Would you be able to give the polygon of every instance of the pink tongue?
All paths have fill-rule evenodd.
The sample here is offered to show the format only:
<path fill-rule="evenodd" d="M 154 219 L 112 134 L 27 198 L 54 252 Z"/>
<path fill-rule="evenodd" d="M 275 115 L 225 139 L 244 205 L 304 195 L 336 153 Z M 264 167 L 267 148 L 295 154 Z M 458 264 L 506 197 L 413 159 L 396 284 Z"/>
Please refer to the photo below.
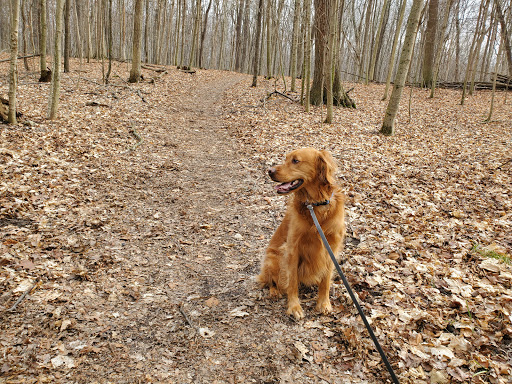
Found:
<path fill-rule="evenodd" d="M 285 192 L 289 190 L 292 186 L 292 182 L 290 182 L 286 183 L 280 184 L 274 187 L 278 191 Z"/>

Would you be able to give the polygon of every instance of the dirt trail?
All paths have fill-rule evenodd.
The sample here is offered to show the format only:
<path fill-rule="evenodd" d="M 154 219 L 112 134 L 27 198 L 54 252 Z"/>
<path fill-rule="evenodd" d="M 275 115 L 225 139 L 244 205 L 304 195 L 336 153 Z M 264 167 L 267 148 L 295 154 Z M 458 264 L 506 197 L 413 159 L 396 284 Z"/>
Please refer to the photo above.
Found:
<path fill-rule="evenodd" d="M 55 143 L 52 151 L 60 156 L 70 156 L 70 170 L 77 176 L 66 176 L 77 202 L 69 209 L 63 208 L 33 230 L 42 233 L 41 245 L 33 242 L 36 252 L 44 251 L 34 271 L 43 275 L 42 284 L 23 305 L 24 314 L 4 313 L 5 334 L 0 341 L 12 357 L 0 368 L 13 380 L 77 383 L 146 383 L 153 382 L 176 383 L 341 383 L 345 374 L 337 370 L 347 358 L 330 327 L 342 310 L 340 299 L 335 305 L 335 316 L 320 316 L 313 311 L 315 292 L 306 290 L 301 292 L 307 320 L 297 323 L 285 314 L 285 300 L 270 301 L 254 281 L 266 245 L 282 213 L 264 192 L 271 187 L 264 173 L 266 160 L 249 158 L 239 150 L 237 139 L 227 128 L 230 115 L 243 113 L 233 105 L 225 93 L 241 82 L 250 82 L 249 77 L 240 74 L 201 72 L 196 76 L 175 72 L 170 76 L 163 76 L 156 86 L 141 84 L 146 102 L 141 101 L 141 94 L 123 90 L 122 102 L 117 95 L 110 110 L 85 112 L 80 122 L 89 136 L 76 136 L 75 146 L 65 146 L 71 130 L 55 130 L 61 135 L 44 139 Z M 74 113 L 92 94 L 104 98 L 111 96 L 107 88 L 99 88 L 92 93 L 85 87 L 74 93 L 64 106 Z M 135 129 L 144 141 L 132 151 L 125 152 L 128 127 Z M 38 140 L 38 132 L 19 132 L 31 139 Z M 42 133 L 50 136 L 52 131 L 41 122 Z M 67 219 L 61 220 L 58 212 L 67 212 Z M 105 113 L 101 120 L 95 116 Z"/>
<path fill-rule="evenodd" d="M 128 211 L 132 221 L 127 223 L 125 213 L 113 219 L 110 246 L 117 253 L 113 267 L 96 285 L 96 289 L 107 286 L 108 300 L 99 307 L 86 306 L 100 317 L 108 317 L 106 334 L 101 334 L 110 348 L 84 361 L 78 369 L 83 378 L 109 379 L 114 382 L 133 382 L 134 378 L 143 382 L 149 380 L 175 382 L 278 382 L 281 375 L 280 359 L 286 354 L 285 339 L 279 343 L 277 356 L 273 350 L 275 327 L 284 329 L 296 326 L 283 315 L 282 302 L 274 315 L 265 310 L 265 304 L 256 301 L 261 295 L 252 279 L 257 271 L 265 242 L 252 210 L 246 209 L 251 199 L 251 173 L 239 163 L 236 144 L 223 125 L 223 92 L 244 78 L 233 74 L 211 83 L 199 83 L 192 86 L 178 104 L 162 103 L 162 120 L 154 124 L 161 129 L 146 130 L 145 142 L 137 151 L 136 162 L 126 164 L 125 172 L 133 174 L 132 184 L 120 186 L 115 193 L 124 203 L 123 212 Z M 149 171 L 141 173 L 140 164 Z M 255 249 L 253 245 L 260 243 L 262 247 Z M 118 188 L 112 184 L 106 188 Z"/>

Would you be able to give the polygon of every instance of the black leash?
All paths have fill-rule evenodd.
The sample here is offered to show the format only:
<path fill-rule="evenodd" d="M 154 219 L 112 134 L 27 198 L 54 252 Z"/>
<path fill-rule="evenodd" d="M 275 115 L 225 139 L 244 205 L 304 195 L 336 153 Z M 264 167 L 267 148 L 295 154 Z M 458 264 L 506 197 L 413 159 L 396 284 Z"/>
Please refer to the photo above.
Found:
<path fill-rule="evenodd" d="M 322 240 L 324 245 L 328 252 L 337 271 L 342 279 L 343 283 L 356 307 L 382 359 L 395 384 L 399 384 L 398 380 L 373 331 L 347 280 L 340 267 L 325 236 L 316 216 L 312 204 L 308 204 L 307 207 L 309 210 L 312 218 Z M 316 206 L 329 204 L 329 199 L 324 202 L 318 203 L 312 203 Z"/>

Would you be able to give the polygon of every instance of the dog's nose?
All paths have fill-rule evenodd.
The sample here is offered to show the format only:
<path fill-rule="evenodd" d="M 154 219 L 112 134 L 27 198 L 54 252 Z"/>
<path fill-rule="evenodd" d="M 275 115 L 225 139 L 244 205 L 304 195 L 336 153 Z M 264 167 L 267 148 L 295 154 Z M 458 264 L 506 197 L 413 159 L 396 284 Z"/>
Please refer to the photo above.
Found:
<path fill-rule="evenodd" d="M 271 176 L 276 172 L 276 169 L 273 167 L 272 167 L 268 169 L 268 173 L 270 177 Z"/>

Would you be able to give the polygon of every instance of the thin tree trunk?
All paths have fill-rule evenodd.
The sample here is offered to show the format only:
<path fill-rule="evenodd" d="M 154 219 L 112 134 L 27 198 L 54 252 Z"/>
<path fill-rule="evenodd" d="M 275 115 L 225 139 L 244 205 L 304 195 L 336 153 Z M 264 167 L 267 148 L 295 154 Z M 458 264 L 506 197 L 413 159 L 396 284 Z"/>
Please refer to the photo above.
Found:
<path fill-rule="evenodd" d="M 385 28 L 385 22 L 388 17 L 387 11 L 389 7 L 390 0 L 384 0 L 384 3 L 382 9 L 378 27 L 376 35 L 376 40 L 372 52 L 370 64 L 369 72 L 368 76 L 369 80 L 374 81 L 375 79 L 375 70 L 377 58 L 377 55 L 380 49 L 382 42 L 383 29 Z"/>
<path fill-rule="evenodd" d="M 305 98 L 304 102 L 305 106 L 305 111 L 308 112 L 310 111 L 310 106 L 311 102 L 310 98 L 311 88 L 311 49 L 312 45 L 311 26 L 311 0 L 304 0 L 304 6 L 306 14 L 305 19 L 305 30 L 306 30 L 304 54 L 304 73 L 305 93 Z"/>
<path fill-rule="evenodd" d="M 403 21 L 405 13 L 406 6 L 407 0 L 401 0 L 400 12 L 397 21 L 393 43 L 388 68 L 385 91 L 382 100 L 386 100 L 387 99 L 392 76 L 394 67 L 396 52 L 400 35 L 400 31 Z"/>
<path fill-rule="evenodd" d="M 87 63 L 89 63 L 91 58 L 92 52 L 92 43 L 91 22 L 91 15 L 90 4 L 90 0 L 87 0 L 86 4 L 87 4 L 86 12 L 87 18 L 87 26 L 86 30 L 87 38 Z"/>
<path fill-rule="evenodd" d="M 488 117 L 483 121 L 487 122 L 491 122 L 494 107 L 494 103 L 496 90 L 497 75 L 498 67 L 500 61 L 503 48 L 505 42 L 505 38 L 503 35 L 500 45 L 496 59 L 495 68 L 493 77 L 492 98 L 491 96 L 490 108 Z"/>
<path fill-rule="evenodd" d="M 264 0 L 259 0 L 258 8 L 257 13 L 256 36 L 255 35 L 256 40 L 255 45 L 255 53 L 253 65 L 253 76 L 252 87 L 257 87 L 257 80 L 259 73 L 260 52 L 261 52 L 260 46 L 261 38 L 261 29 L 263 8 L 264 4 Z"/>
<path fill-rule="evenodd" d="M 503 12 L 501 5 L 500 0 L 495 0 L 497 13 L 500 22 L 502 34 L 504 39 L 502 44 L 504 44 L 504 48 L 507 60 L 509 76 L 512 76 L 512 48 L 510 38 L 509 36 L 510 30 L 507 28 L 511 26 L 507 24 Z M 509 5 L 510 7 L 510 2 Z"/>
<path fill-rule="evenodd" d="M 142 52 L 141 48 L 142 40 L 142 16 L 143 0 L 135 0 L 134 19 L 133 35 L 132 56 L 132 65 L 130 73 L 129 82 L 134 83 L 139 81 L 141 76 L 141 60 Z"/>
<path fill-rule="evenodd" d="M 208 18 L 212 3 L 212 0 L 210 0 L 206 9 L 205 14 L 203 26 L 201 36 L 200 48 L 199 53 L 199 67 L 203 67 L 203 57 L 204 43 L 206 35 L 207 28 L 208 22 Z"/>
<path fill-rule="evenodd" d="M 301 6 L 300 8 L 300 0 L 295 0 L 294 7 L 293 27 L 292 34 L 291 56 L 290 65 L 291 87 L 291 92 L 295 92 L 296 90 L 297 64 L 298 39 L 299 31 L 299 23 Z"/>
<path fill-rule="evenodd" d="M 444 45 L 447 38 L 445 35 L 448 23 L 450 13 L 452 5 L 454 4 L 455 0 L 448 0 L 448 4 L 447 4 L 441 27 L 440 41 L 439 41 L 435 55 L 435 59 L 433 75 L 432 79 L 431 88 L 430 98 L 433 98 L 435 91 L 437 83 L 437 79 Z"/>
<path fill-rule="evenodd" d="M 16 114 L 17 102 L 16 98 L 18 74 L 17 64 L 18 54 L 18 32 L 19 24 L 20 4 L 20 0 L 11 0 L 11 20 L 10 43 L 10 60 L 9 83 L 9 92 L 8 96 L 9 100 L 8 123 L 13 124 L 17 124 Z"/>
<path fill-rule="evenodd" d="M 393 89 L 386 111 L 383 123 L 380 132 L 385 135 L 394 135 L 394 124 L 405 82 L 409 71 L 413 50 L 414 44 L 416 37 L 422 8 L 423 0 L 413 0 L 413 2 L 408 20 L 398 69 L 395 77 Z"/>
<path fill-rule="evenodd" d="M 20 10 L 22 22 L 22 35 L 23 49 L 22 54 L 24 58 L 24 67 L 26 71 L 30 71 L 30 69 L 27 56 L 27 39 L 26 24 L 25 9 L 26 0 L 21 0 L 21 10 Z"/>
<path fill-rule="evenodd" d="M 49 119 L 53 120 L 57 118 L 58 107 L 59 105 L 60 88 L 61 54 L 61 49 L 63 29 L 63 22 L 64 0 L 57 0 L 56 9 L 56 18 L 55 22 L 56 26 L 55 35 L 54 54 L 51 89 L 49 112 Z"/>
<path fill-rule="evenodd" d="M 40 64 L 40 81 L 48 80 L 48 72 L 46 60 L 47 34 L 47 25 L 46 16 L 47 12 L 46 5 L 46 0 L 40 0 L 40 33 L 39 42 Z"/>
<path fill-rule="evenodd" d="M 429 0 L 428 18 L 425 37 L 425 41 L 423 63 L 423 85 L 428 88 L 432 86 L 434 74 L 434 67 L 436 38 L 438 26 L 438 0 Z M 442 45 L 442 37 L 438 45 Z"/>
<path fill-rule="evenodd" d="M 64 72 L 66 73 L 70 71 L 70 65 L 69 61 L 70 59 L 71 41 L 70 8 L 71 0 L 65 0 L 64 17 Z"/>
<path fill-rule="evenodd" d="M 120 55 L 121 61 L 125 61 L 126 59 L 126 19 L 125 0 L 119 0 L 120 23 L 120 36 L 119 34 L 120 42 L 120 51 L 121 49 Z"/>
<path fill-rule="evenodd" d="M 78 53 L 80 64 L 82 64 L 83 55 L 81 35 L 80 28 L 80 0 L 76 0 L 74 5 L 75 11 L 75 17 L 76 37 Z"/>
<path fill-rule="evenodd" d="M 267 71 L 266 78 L 268 79 L 272 78 L 272 50 L 271 46 L 272 40 L 271 30 L 272 25 L 271 18 L 271 0 L 267 0 L 266 11 L 266 54 L 267 56 L 266 61 Z"/>
<path fill-rule="evenodd" d="M 331 125 L 333 118 L 333 82 L 334 56 L 335 26 L 335 20 L 337 13 L 337 0 L 327 0 L 326 9 L 327 13 L 326 20 L 328 23 L 327 30 L 328 32 L 326 48 L 327 48 L 325 66 L 324 71 L 325 75 L 326 93 L 326 103 L 327 109 L 326 118 L 324 122 Z"/>
<path fill-rule="evenodd" d="M 112 4 L 113 0 L 109 0 L 108 17 L 108 60 L 109 60 L 107 73 L 105 77 L 105 84 L 108 84 L 112 68 L 113 42 L 113 36 L 112 15 Z"/>
<path fill-rule="evenodd" d="M 197 35 L 199 30 L 199 24 L 201 17 L 201 0 L 197 0 L 196 3 L 196 14 L 195 18 L 193 31 L 192 36 L 192 44 L 190 52 L 189 61 L 189 67 L 192 67 L 194 63 L 196 50 Z"/>

